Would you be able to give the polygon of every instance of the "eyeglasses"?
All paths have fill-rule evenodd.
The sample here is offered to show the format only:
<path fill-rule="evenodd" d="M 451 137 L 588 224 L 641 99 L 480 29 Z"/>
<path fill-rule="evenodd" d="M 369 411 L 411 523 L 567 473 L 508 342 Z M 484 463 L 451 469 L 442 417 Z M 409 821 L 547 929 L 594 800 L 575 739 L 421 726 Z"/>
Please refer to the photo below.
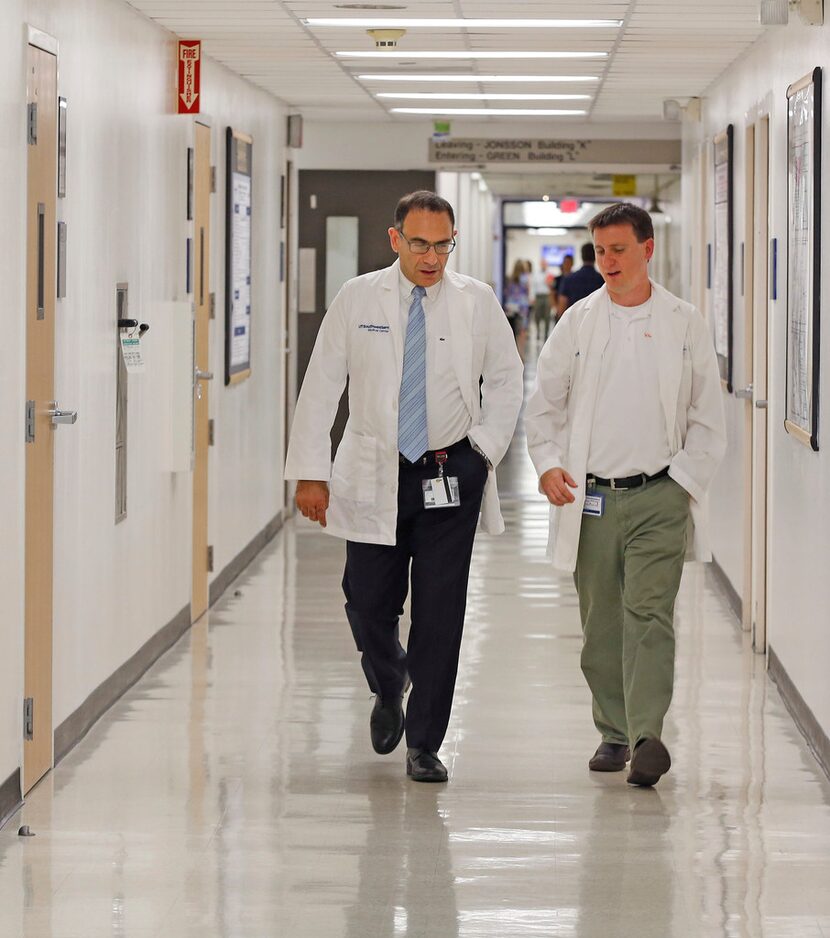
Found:
<path fill-rule="evenodd" d="M 397 229 L 400 235 L 407 243 L 411 252 L 417 255 L 424 255 L 428 253 L 430 249 L 434 249 L 437 255 L 449 255 L 454 249 L 457 242 L 453 239 L 448 241 L 434 242 L 429 242 L 425 240 L 416 238 L 411 240 L 406 237 L 400 229 Z"/>

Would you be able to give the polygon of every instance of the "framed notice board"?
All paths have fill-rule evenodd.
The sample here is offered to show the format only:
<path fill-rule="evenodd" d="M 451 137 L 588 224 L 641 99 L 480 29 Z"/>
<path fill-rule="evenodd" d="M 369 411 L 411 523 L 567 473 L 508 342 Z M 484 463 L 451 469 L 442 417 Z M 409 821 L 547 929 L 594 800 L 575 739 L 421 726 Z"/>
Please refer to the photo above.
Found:
<path fill-rule="evenodd" d="M 246 379 L 251 373 L 251 266 L 252 172 L 252 138 L 228 127 L 226 132 L 227 150 L 226 213 L 225 385 L 230 385 Z"/>
<path fill-rule="evenodd" d="M 788 239 L 787 290 L 787 339 L 785 428 L 790 435 L 813 450 L 818 451 L 820 338 L 821 210 L 821 68 L 816 68 L 812 73 L 788 88 Z"/>
<path fill-rule="evenodd" d="M 721 379 L 728 392 L 733 392 L 733 320 L 734 304 L 732 271 L 733 261 L 734 218 L 733 211 L 733 125 L 729 124 L 725 131 L 714 138 L 714 211 L 715 227 L 712 286 L 713 290 L 712 303 L 715 346 Z"/>

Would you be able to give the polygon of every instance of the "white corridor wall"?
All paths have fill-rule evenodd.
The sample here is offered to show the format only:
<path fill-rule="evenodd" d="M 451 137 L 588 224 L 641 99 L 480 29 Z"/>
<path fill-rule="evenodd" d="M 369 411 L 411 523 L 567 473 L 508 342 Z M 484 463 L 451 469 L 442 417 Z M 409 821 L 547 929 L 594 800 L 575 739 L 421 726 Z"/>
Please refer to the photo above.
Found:
<path fill-rule="evenodd" d="M 830 553 L 830 430 L 826 419 L 830 389 L 830 335 L 822 328 L 819 451 L 814 453 L 784 430 L 786 329 L 787 157 L 787 87 L 818 67 L 830 68 L 830 24 L 809 28 L 792 12 L 789 26 L 771 30 L 711 88 L 705 103 L 702 127 L 689 126 L 685 156 L 687 176 L 694 171 L 688 155 L 699 136 L 708 151 L 713 137 L 731 123 L 735 125 L 735 317 L 735 387 L 748 383 L 744 367 L 745 333 L 740 261 L 746 207 L 744 197 L 745 129 L 759 106 L 770 108 L 770 236 L 779 240 L 778 299 L 771 303 L 769 335 L 769 461 L 768 630 L 770 646 L 826 736 L 830 734 L 830 629 L 827 622 L 830 605 L 830 580 L 825 573 Z M 712 489 L 711 510 L 714 553 L 738 595 L 742 592 L 743 556 L 744 415 L 745 401 L 724 394 L 730 440 L 727 456 Z M 687 216 L 694 218 L 700 186 L 698 180 L 685 179 Z M 825 196 L 821 232 L 822 244 L 830 244 L 830 210 Z M 825 144 L 817 175 L 822 179 L 830 178 L 830 148 Z M 830 268 L 825 256 L 820 282 L 822 298 L 830 296 Z M 712 211 L 710 206 L 701 244 L 712 240 Z M 711 201 L 710 158 L 704 199 Z M 826 103 L 820 119 L 827 138 L 828 112 Z M 688 231 L 685 248 L 691 257 L 693 230 Z"/>
<path fill-rule="evenodd" d="M 68 224 L 67 296 L 57 302 L 56 392 L 62 406 L 79 410 L 78 424 L 57 430 L 55 455 L 54 726 L 59 726 L 115 671 L 190 603 L 192 486 L 190 471 L 171 472 L 165 440 L 170 383 L 163 304 L 192 299 L 186 292 L 186 238 L 192 233 L 186 217 L 187 149 L 193 142 L 193 118 L 174 114 L 176 37 L 118 0 L 67 3 L 60 0 L 4 0 L 0 9 L 0 92 L 4 115 L 0 153 L 0 199 L 5 221 L 0 237 L 0 277 L 4 285 L 0 420 L 4 457 L 0 466 L 0 512 L 4 519 L 0 556 L 0 587 L 5 601 L 0 631 L 0 785 L 20 766 L 23 681 L 23 533 L 25 341 L 25 26 L 26 22 L 59 41 L 59 94 L 68 101 L 67 196 L 58 201 L 58 217 Z M 217 168 L 217 191 L 211 198 L 210 290 L 216 293 L 216 318 L 210 324 L 211 414 L 215 421 L 216 445 L 210 449 L 209 540 L 215 549 L 215 577 L 283 510 L 281 394 L 284 328 L 280 279 L 280 179 L 285 159 L 285 109 L 277 100 L 206 57 L 202 61 L 202 110 L 211 116 L 212 162 Z M 228 124 L 253 136 L 252 375 L 246 382 L 224 387 L 225 129 Z M 146 371 L 129 376 L 128 515 L 118 526 L 114 521 L 116 327 L 115 286 L 129 282 L 129 315 L 151 325 L 143 341 Z"/>

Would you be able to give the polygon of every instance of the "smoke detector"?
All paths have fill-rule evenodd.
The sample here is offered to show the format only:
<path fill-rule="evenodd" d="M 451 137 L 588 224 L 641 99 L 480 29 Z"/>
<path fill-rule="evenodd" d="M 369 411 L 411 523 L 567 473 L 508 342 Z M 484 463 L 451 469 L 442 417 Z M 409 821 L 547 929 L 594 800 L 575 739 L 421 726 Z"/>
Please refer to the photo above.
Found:
<path fill-rule="evenodd" d="M 376 48 L 380 50 L 387 50 L 396 49 L 398 40 L 405 34 L 406 29 L 368 29 L 367 33 L 373 40 Z"/>

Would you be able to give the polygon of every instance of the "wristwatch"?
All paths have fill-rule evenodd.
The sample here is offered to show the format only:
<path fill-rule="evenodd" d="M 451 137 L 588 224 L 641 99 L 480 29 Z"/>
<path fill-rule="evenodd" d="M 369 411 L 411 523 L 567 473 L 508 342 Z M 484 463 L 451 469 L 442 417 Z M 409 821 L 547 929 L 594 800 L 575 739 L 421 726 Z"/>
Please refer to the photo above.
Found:
<path fill-rule="evenodd" d="M 492 471 L 494 468 L 492 463 L 484 451 L 472 440 L 470 440 L 471 445 L 473 450 L 481 456 L 485 463 L 488 471 Z"/>

